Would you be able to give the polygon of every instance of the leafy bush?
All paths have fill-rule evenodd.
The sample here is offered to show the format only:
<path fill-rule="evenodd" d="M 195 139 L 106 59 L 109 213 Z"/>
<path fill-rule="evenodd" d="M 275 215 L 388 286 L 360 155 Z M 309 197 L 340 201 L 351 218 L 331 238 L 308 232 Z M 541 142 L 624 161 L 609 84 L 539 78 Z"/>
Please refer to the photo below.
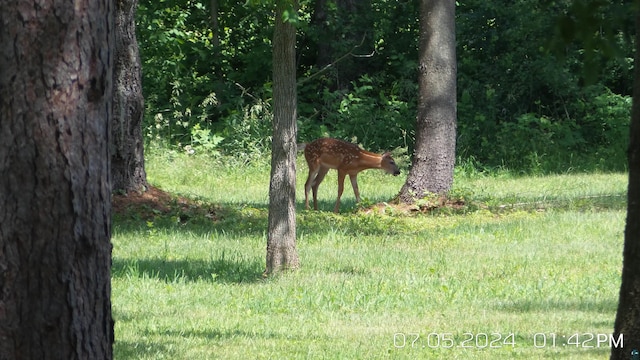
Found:
<path fill-rule="evenodd" d="M 631 97 L 617 95 L 604 88 L 601 93 L 580 101 L 575 106 L 567 107 L 566 117 L 559 119 L 533 113 L 526 113 L 517 117 L 515 121 L 506 121 L 485 126 L 486 121 L 483 115 L 476 116 L 475 126 L 470 129 L 462 125 L 458 146 L 463 148 L 461 156 L 469 154 L 475 159 L 480 158 L 482 163 L 505 167 L 530 173 L 562 172 L 572 169 L 611 171 L 626 169 L 626 151 L 629 135 L 629 126 L 631 106 Z M 476 140 L 477 148 L 473 150 L 465 149 L 469 144 L 465 137 L 474 132 L 483 133 L 483 138 Z M 482 129 L 493 128 L 492 133 Z M 597 90 L 591 89 L 591 93 L 595 94 Z"/>
<path fill-rule="evenodd" d="M 244 159 L 250 159 L 266 155 L 271 149 L 273 114 L 270 104 L 266 101 L 256 98 L 255 103 L 246 106 L 240 111 L 233 113 L 224 119 L 224 127 L 222 131 L 222 135 L 224 139 L 221 144 L 222 149 L 228 154 Z"/>
<path fill-rule="evenodd" d="M 472 158 L 481 166 L 506 168 L 523 172 L 562 172 L 572 169 L 595 170 L 623 170 L 625 166 L 625 150 L 628 136 L 625 132 L 630 116 L 630 85 L 625 79 L 629 77 L 632 57 L 630 40 L 624 36 L 611 37 L 605 31 L 620 34 L 631 18 L 621 14 L 618 24 L 604 27 L 591 36 L 601 43 L 615 44 L 620 50 L 616 59 L 609 58 L 604 52 L 588 52 L 576 42 L 562 44 L 562 55 L 553 55 L 550 34 L 555 34 L 557 14 L 568 14 L 570 3 L 555 2 L 552 6 L 542 1 L 530 0 L 500 4 L 478 0 L 466 2 L 459 6 L 457 14 L 458 50 L 458 156 L 463 159 Z M 620 5 L 600 2 L 601 7 L 594 7 L 594 18 L 608 18 Z M 593 85 L 585 86 L 586 77 L 594 81 Z"/>
<path fill-rule="evenodd" d="M 199 150 L 214 156 L 219 156 L 221 154 L 218 148 L 219 144 L 225 139 L 212 133 L 210 129 L 201 129 L 199 124 L 197 124 L 192 127 L 191 131 L 192 139 L 191 147 L 194 151 Z"/>
<path fill-rule="evenodd" d="M 606 88 L 602 93 L 583 103 L 585 107 L 585 115 L 579 123 L 584 137 L 584 148 L 586 152 L 592 154 L 593 160 L 601 167 L 606 170 L 618 170 L 627 167 L 626 151 L 628 146 L 632 100 L 630 96 L 624 96 L 613 93 Z"/>
<path fill-rule="evenodd" d="M 363 76 L 357 81 L 352 84 L 353 90 L 347 92 L 343 91 L 325 91 L 323 95 L 325 106 L 322 110 L 325 112 L 322 125 L 325 132 L 324 136 L 330 136 L 343 139 L 353 139 L 367 148 L 375 151 L 393 149 L 399 147 L 406 147 L 408 142 L 413 143 L 415 120 L 415 103 L 401 98 L 397 93 L 397 86 L 389 91 L 379 90 L 383 88 L 381 83 L 367 76 Z"/>

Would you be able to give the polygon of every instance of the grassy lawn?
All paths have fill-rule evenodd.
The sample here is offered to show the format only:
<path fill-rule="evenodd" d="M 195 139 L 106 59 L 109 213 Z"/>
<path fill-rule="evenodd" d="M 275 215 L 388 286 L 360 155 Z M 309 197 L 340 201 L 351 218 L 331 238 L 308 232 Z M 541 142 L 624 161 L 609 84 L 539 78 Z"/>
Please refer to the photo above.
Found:
<path fill-rule="evenodd" d="M 353 194 L 347 181 L 341 215 L 331 213 L 337 189 L 335 171 L 330 173 L 319 189 L 320 212 L 306 211 L 303 207 L 306 166 L 301 159 L 298 168 L 298 248 L 302 269 L 274 278 L 262 279 L 265 260 L 269 165 L 222 164 L 202 158 L 157 152 L 149 156 L 147 167 L 150 183 L 166 191 L 192 199 L 196 205 L 211 212 L 162 215 L 147 220 L 133 213 L 116 216 L 113 232 L 113 310 L 116 323 L 115 359 L 514 359 L 603 359 L 608 355 L 619 290 L 625 210 L 627 174 L 592 174 L 525 177 L 457 173 L 454 190 L 472 204 L 464 211 L 440 211 L 428 214 L 407 214 L 389 207 L 380 212 L 355 212 Z M 361 195 L 370 204 L 388 201 L 400 190 L 407 172 L 397 178 L 371 170 L 359 175 Z"/>

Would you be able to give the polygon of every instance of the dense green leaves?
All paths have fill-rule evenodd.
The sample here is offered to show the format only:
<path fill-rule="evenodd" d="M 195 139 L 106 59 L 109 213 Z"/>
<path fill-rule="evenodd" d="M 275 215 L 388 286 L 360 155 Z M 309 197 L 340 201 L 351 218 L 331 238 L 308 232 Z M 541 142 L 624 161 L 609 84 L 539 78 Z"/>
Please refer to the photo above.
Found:
<path fill-rule="evenodd" d="M 458 80 L 458 157 L 482 167 L 502 167 L 525 172 L 546 172 L 573 169 L 624 170 L 630 108 L 633 26 L 632 12 L 626 2 L 526 0 L 507 2 L 471 0 L 457 3 Z M 216 151 L 250 158 L 268 151 L 271 115 L 271 40 L 273 28 L 273 1 L 219 2 L 219 46 L 214 45 L 209 2 L 142 1 L 138 11 L 138 33 L 143 63 L 143 83 L 147 104 L 145 127 L 148 137 L 183 147 L 189 144 L 198 151 L 210 151 L 213 142 Z M 365 0 L 302 0 L 299 11 L 287 18 L 295 20 L 298 32 L 299 141 L 327 135 L 354 140 L 373 150 L 412 147 L 417 98 L 417 10 L 413 1 Z M 200 146 L 204 129 L 210 130 L 209 136 L 218 136 L 206 147 Z"/>
<path fill-rule="evenodd" d="M 611 13 L 612 6 L 589 6 L 592 22 L 597 17 L 602 19 L 596 23 L 608 22 L 609 33 L 614 31 L 614 24 L 619 24 L 613 37 L 601 37 L 599 33 L 593 33 L 593 38 L 600 38 L 599 42 L 621 50 L 618 58 L 610 57 L 604 49 L 597 48 L 580 41 L 552 41 L 556 29 L 562 28 L 564 19 L 584 19 L 567 1 L 539 1 L 531 0 L 503 4 L 481 1 L 469 1 L 458 8 L 459 76 L 459 154 L 462 158 L 473 157 L 481 163 L 491 166 L 503 166 L 529 171 L 565 171 L 572 168 L 611 170 L 624 168 L 626 162 L 624 150 L 628 137 L 628 125 L 630 117 L 630 99 L 620 97 L 630 93 L 630 70 L 632 54 L 628 36 L 624 36 L 625 24 L 632 19 L 629 15 Z M 563 53 L 551 47 L 563 44 Z M 585 78 L 596 79 L 585 85 Z M 584 65 L 587 59 L 591 66 Z"/>
<path fill-rule="evenodd" d="M 141 1 L 138 11 L 138 33 L 143 64 L 143 84 L 147 102 L 147 134 L 173 144 L 186 145 L 191 143 L 190 129 L 196 124 L 220 133 L 224 132 L 225 124 L 235 122 L 228 117 L 242 116 L 246 102 L 253 103 L 252 92 L 260 96 L 264 89 L 270 89 L 269 81 L 271 65 L 270 54 L 270 11 L 254 11 L 238 3 L 221 4 L 219 23 L 220 33 L 220 46 L 214 46 L 209 9 L 200 2 L 192 1 L 186 3 L 175 1 Z M 268 6 L 259 6 L 266 10 Z"/>

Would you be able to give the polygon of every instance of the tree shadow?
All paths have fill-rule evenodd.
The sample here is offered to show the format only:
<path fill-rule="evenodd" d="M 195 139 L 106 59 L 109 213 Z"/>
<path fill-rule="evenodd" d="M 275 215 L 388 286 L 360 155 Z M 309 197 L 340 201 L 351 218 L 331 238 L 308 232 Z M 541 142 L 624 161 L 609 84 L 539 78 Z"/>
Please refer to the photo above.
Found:
<path fill-rule="evenodd" d="M 137 206 L 119 206 L 123 211 L 115 213 L 113 221 L 116 233 L 131 234 L 139 237 L 146 236 L 155 231 L 165 231 L 186 232 L 199 236 L 206 236 L 214 232 L 219 232 L 236 236 L 263 236 L 268 228 L 268 203 L 228 203 L 215 204 L 187 199 L 181 196 L 179 201 L 164 195 L 160 203 L 154 203 L 147 201 Z M 299 199 L 296 203 L 296 212 L 298 216 L 297 228 L 320 233 L 331 231 L 326 225 L 328 219 L 339 217 L 343 220 L 334 222 L 333 231 L 336 227 L 351 231 L 356 230 L 356 220 L 347 221 L 356 207 L 355 199 L 349 199 L 342 201 L 339 215 L 332 213 L 336 200 L 318 200 L 319 210 L 305 210 L 304 199 Z"/>
<path fill-rule="evenodd" d="M 615 313 L 618 307 L 617 298 L 612 300 L 594 301 L 560 300 L 554 299 L 549 299 L 541 301 L 527 300 L 511 302 L 499 306 L 498 308 L 511 313 L 542 312 L 557 312 L 576 311 L 585 312 L 608 313 Z"/>
<path fill-rule="evenodd" d="M 153 278 L 167 282 L 176 282 L 180 283 L 201 282 L 233 283 L 238 284 L 256 283 L 262 280 L 263 262 L 256 259 L 249 260 L 240 258 L 228 259 L 223 254 L 221 258 L 209 260 L 193 259 L 171 260 L 156 258 L 130 259 L 126 260 L 114 258 L 112 262 L 112 277 L 117 278 L 133 277 L 138 278 Z"/>
<path fill-rule="evenodd" d="M 240 338 L 253 339 L 276 339 L 299 340 L 303 340 L 303 336 L 294 336 L 290 333 L 284 334 L 276 332 L 268 332 L 248 331 L 237 329 L 229 329 L 225 330 L 213 329 L 190 329 L 168 330 L 164 329 L 161 334 L 172 337 L 187 337 L 200 338 L 208 340 L 227 340 Z M 146 335 L 153 335 L 158 334 L 155 332 L 145 331 Z"/>
<path fill-rule="evenodd" d="M 215 204 L 195 201 L 187 206 L 182 205 L 176 206 L 172 204 L 162 205 L 162 210 L 158 209 L 160 205 L 151 206 L 144 204 L 141 208 L 135 207 L 129 207 L 124 212 L 114 214 L 113 222 L 118 232 L 139 234 L 147 232 L 164 230 L 186 232 L 202 235 L 218 230 L 226 233 L 251 234 L 262 234 L 266 228 L 267 224 L 268 209 L 266 205 L 258 203 L 254 204 L 247 203 L 243 204 Z"/>
<path fill-rule="evenodd" d="M 162 357 L 174 358 L 178 356 L 173 346 L 164 342 L 162 343 L 151 341 L 134 342 L 124 341 L 116 339 L 113 346 L 114 358 L 119 359 L 155 358 L 162 354 Z"/>

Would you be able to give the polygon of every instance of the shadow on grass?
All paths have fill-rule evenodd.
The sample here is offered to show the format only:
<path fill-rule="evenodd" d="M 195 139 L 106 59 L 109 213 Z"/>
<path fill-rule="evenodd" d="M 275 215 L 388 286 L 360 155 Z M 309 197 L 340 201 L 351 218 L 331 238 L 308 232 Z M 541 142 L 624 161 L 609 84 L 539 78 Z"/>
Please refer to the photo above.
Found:
<path fill-rule="evenodd" d="M 259 340 L 275 340 L 300 341 L 306 340 L 313 341 L 330 341 L 330 337 L 323 334 L 315 334 L 312 339 L 304 336 L 290 332 L 284 332 L 275 330 L 271 331 L 267 330 L 246 330 L 238 328 L 232 329 L 213 329 L 209 328 L 201 329 L 164 329 L 160 331 L 154 331 L 144 330 L 143 333 L 149 337 L 160 335 L 172 338 L 197 338 L 204 339 L 208 341 L 225 341 L 239 339 L 254 341 Z"/>
<path fill-rule="evenodd" d="M 242 236 L 263 237 L 268 230 L 268 206 L 263 203 L 221 204 L 215 206 L 215 215 L 212 211 L 213 204 L 204 204 L 200 207 L 193 206 L 187 211 L 180 209 L 174 209 L 166 213 L 154 213 L 151 217 L 143 218 L 134 210 L 118 215 L 114 218 L 115 233 L 132 234 L 138 237 L 148 236 L 149 232 L 181 232 L 193 234 L 200 236 L 208 236 L 212 233 L 217 232 L 232 236 Z M 353 216 L 354 202 L 344 201 L 340 215 L 332 212 L 334 201 L 319 201 L 319 211 L 304 209 L 304 200 L 298 202 L 296 207 L 298 232 L 312 233 L 347 232 L 353 234 L 374 234 L 394 232 L 393 227 L 386 221 L 373 217 Z"/>
<path fill-rule="evenodd" d="M 174 358 L 178 356 L 174 348 L 163 343 L 149 341 L 137 342 L 133 342 L 123 341 L 116 339 L 113 346 L 114 356 L 115 359 L 121 359 L 160 358 L 158 357 L 167 358 Z"/>
<path fill-rule="evenodd" d="M 157 258 L 126 260 L 114 258 L 112 265 L 112 277 L 117 278 L 133 277 L 138 278 L 154 278 L 162 281 L 179 283 L 194 282 L 243 283 L 254 283 L 262 280 L 263 262 L 256 259 L 251 260 L 241 259 L 227 259 L 223 257 L 219 259 L 207 260 L 169 260 Z"/>
<path fill-rule="evenodd" d="M 151 231 L 165 231 L 187 232 L 199 235 L 205 235 L 215 231 L 222 231 L 228 234 L 249 235 L 261 235 L 266 231 L 268 210 L 264 204 L 223 204 L 219 205 L 203 204 L 194 204 L 187 209 L 179 208 L 172 208 L 165 212 L 152 212 L 146 216 L 140 216 L 143 210 L 135 209 L 129 209 L 124 213 L 114 215 L 113 224 L 118 232 L 139 234 Z"/>
<path fill-rule="evenodd" d="M 539 312 L 552 312 L 575 311 L 587 312 L 608 313 L 615 313 L 618 307 L 617 298 L 604 301 L 550 300 L 539 301 L 527 300 L 512 302 L 499 306 L 499 309 L 512 313 Z"/>

